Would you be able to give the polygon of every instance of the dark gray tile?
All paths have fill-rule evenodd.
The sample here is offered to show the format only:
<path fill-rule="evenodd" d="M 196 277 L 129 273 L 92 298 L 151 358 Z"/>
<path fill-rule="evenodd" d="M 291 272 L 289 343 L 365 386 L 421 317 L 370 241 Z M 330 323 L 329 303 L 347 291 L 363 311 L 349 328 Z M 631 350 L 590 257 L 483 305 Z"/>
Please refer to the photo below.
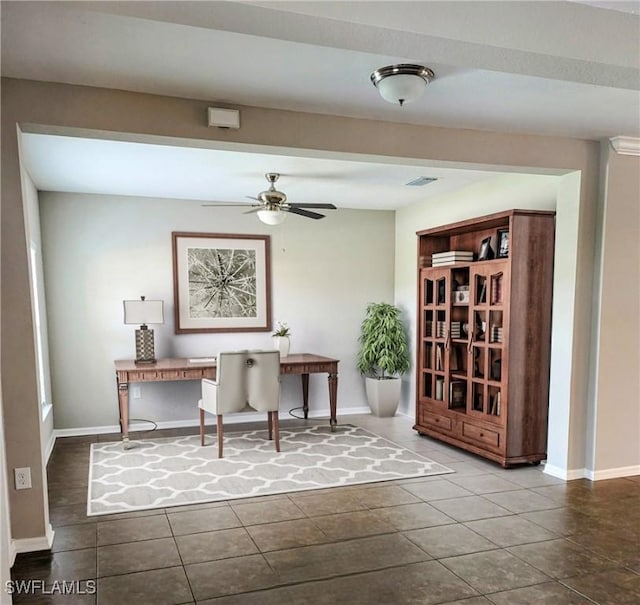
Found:
<path fill-rule="evenodd" d="M 224 595 L 241 593 L 258 590 L 277 585 L 280 580 L 264 559 L 262 555 L 245 556 L 184 566 L 192 589 L 197 601 Z"/>
<path fill-rule="evenodd" d="M 549 541 L 511 547 L 507 550 L 554 578 L 565 578 L 579 574 L 594 573 L 615 566 L 612 561 L 604 559 L 572 542 L 565 539 L 558 539 Z"/>
<path fill-rule="evenodd" d="M 231 507 L 240 520 L 245 526 L 258 524 L 291 520 L 305 517 L 305 513 L 293 502 L 287 498 L 271 499 L 260 502 L 231 502 Z"/>
<path fill-rule="evenodd" d="M 614 569 L 597 573 L 580 575 L 562 580 L 562 583 L 576 590 L 601 605 L 637 605 L 640 601 L 640 575 L 624 569 Z"/>
<path fill-rule="evenodd" d="M 539 467 L 533 468 L 516 468 L 506 469 L 502 471 L 497 471 L 493 473 L 503 478 L 524 488 L 529 488 L 542 487 L 554 485 L 561 485 L 565 483 L 565 480 L 544 473 Z"/>
<path fill-rule="evenodd" d="M 12 579 L 26 579 L 41 580 L 48 584 L 60 579 L 70 581 L 96 579 L 96 552 L 95 548 L 50 553 L 43 551 L 26 556 L 18 556 L 12 570 Z"/>
<path fill-rule="evenodd" d="M 567 536 L 587 529 L 593 526 L 593 520 L 588 516 L 571 508 L 564 507 L 552 509 L 520 514 L 519 517 L 523 518 L 562 536 Z"/>
<path fill-rule="evenodd" d="M 60 527 L 56 529 L 52 549 L 53 552 L 82 549 L 85 548 L 94 548 L 97 544 L 97 523 L 86 523 L 88 524 L 73 525 Z"/>
<path fill-rule="evenodd" d="M 464 525 L 502 547 L 512 546 L 554 539 L 558 536 L 552 533 L 540 526 L 530 522 L 516 515 L 513 516 L 501 517 L 468 522 Z"/>
<path fill-rule="evenodd" d="M 425 501 L 439 500 L 464 496 L 470 496 L 474 493 L 447 480 L 438 480 L 434 481 L 408 485 L 403 488 Z"/>
<path fill-rule="evenodd" d="M 343 512 L 348 512 L 366 509 L 366 505 L 358 497 L 347 490 L 343 491 L 337 490 L 326 490 L 322 493 L 304 494 L 291 494 L 290 498 L 305 514 L 311 517 Z"/>
<path fill-rule="evenodd" d="M 242 524 L 230 506 L 224 506 L 194 511 L 175 513 L 169 513 L 168 518 L 172 529 L 174 536 L 203 532 L 240 527 Z"/>
<path fill-rule="evenodd" d="M 174 567 L 159 570 L 147 571 L 118 576 L 107 577 L 98 579 L 98 605 L 121 605 L 125 604 L 146 605 L 176 605 L 193 602 L 193 597 L 183 567 Z"/>
<path fill-rule="evenodd" d="M 476 494 L 483 494 L 516 490 L 521 489 L 518 484 L 492 474 L 488 473 L 475 476 L 470 476 L 458 477 L 452 474 L 449 478 L 450 481 Z"/>
<path fill-rule="evenodd" d="M 258 549 L 244 527 L 208 532 L 177 536 L 175 540 L 184 565 L 259 553 Z"/>
<path fill-rule="evenodd" d="M 378 514 L 398 530 L 401 531 L 454 523 L 455 521 L 450 517 L 426 503 L 413 504 L 389 507 L 376 510 Z"/>
<path fill-rule="evenodd" d="M 557 582 L 549 582 L 528 587 L 490 594 L 490 600 L 497 605 L 540 605 L 544 604 L 555 605 L 593 605 L 593 601 L 587 599 L 581 595 Z"/>
<path fill-rule="evenodd" d="M 380 604 L 433 605 L 443 603 L 443 600 L 461 598 L 475 594 L 474 590 L 437 562 L 429 561 L 399 567 L 283 587 L 208 601 L 199 602 L 199 605 L 297 605 L 301 603 L 312 603 L 316 605 L 359 605 Z M 481 605 L 471 600 L 467 605 Z"/>
<path fill-rule="evenodd" d="M 77 487 L 79 488 L 49 489 L 48 494 L 49 505 L 52 507 L 59 506 L 64 506 L 72 504 L 86 503 L 87 497 L 87 487 Z"/>
<path fill-rule="evenodd" d="M 431 557 L 398 533 L 373 537 L 351 540 L 343 542 L 303 547 L 281 551 L 265 553 L 265 557 L 271 567 L 286 582 L 296 582 L 378 569 L 386 567 L 395 566 L 426 560 Z"/>
<path fill-rule="evenodd" d="M 525 562 L 503 550 L 495 550 L 450 558 L 440 560 L 444 565 L 483 594 L 527 586 L 548 581 L 549 577 Z"/>
<path fill-rule="evenodd" d="M 459 524 L 454 524 L 411 531 L 404 534 L 410 540 L 433 557 L 437 559 L 488 550 L 495 549 L 496 545 L 473 531 Z"/>
<path fill-rule="evenodd" d="M 391 485 L 370 487 L 364 486 L 360 489 L 351 492 L 353 496 L 359 499 L 369 509 L 407 504 L 419 502 L 420 500 L 402 487 Z"/>
<path fill-rule="evenodd" d="M 329 541 L 329 539 L 321 529 L 311 519 L 299 519 L 297 520 L 249 526 L 246 529 L 262 552 L 287 549 L 296 547 L 322 543 Z"/>
<path fill-rule="evenodd" d="M 98 522 L 98 544 L 99 546 L 165 537 L 171 537 L 171 529 L 165 515 L 156 515 L 152 516 L 127 519 L 115 521 Z"/>
<path fill-rule="evenodd" d="M 514 513 L 522 513 L 557 508 L 558 504 L 554 500 L 528 490 L 519 490 L 499 493 L 484 494 L 485 498 Z"/>
<path fill-rule="evenodd" d="M 353 512 L 336 514 L 314 518 L 314 522 L 331 541 L 347 539 L 394 532 L 395 528 L 385 516 L 380 514 L 379 510 L 366 510 Z"/>
<path fill-rule="evenodd" d="M 452 601 L 448 601 L 445 603 L 440 604 L 442 605 L 491 605 L 492 602 L 484 596 L 479 596 L 477 597 L 473 597 L 466 599 Z"/>
<path fill-rule="evenodd" d="M 486 518 L 499 517 L 513 514 L 510 511 L 491 502 L 481 496 L 471 496 L 452 499 L 433 501 L 430 504 L 457 521 L 463 522 Z"/>
<path fill-rule="evenodd" d="M 102 577 L 176 566 L 182 564 L 176 545 L 173 538 L 161 538 L 150 540 L 105 546 L 99 547 L 97 552 L 98 568 L 98 576 Z"/>

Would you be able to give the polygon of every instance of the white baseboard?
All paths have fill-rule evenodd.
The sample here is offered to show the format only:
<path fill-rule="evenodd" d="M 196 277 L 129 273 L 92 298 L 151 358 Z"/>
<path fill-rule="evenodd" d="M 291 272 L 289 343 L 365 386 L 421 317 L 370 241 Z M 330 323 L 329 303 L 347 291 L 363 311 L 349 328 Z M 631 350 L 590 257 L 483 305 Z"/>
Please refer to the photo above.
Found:
<path fill-rule="evenodd" d="M 586 477 L 593 481 L 616 478 L 622 478 L 630 476 L 640 475 L 640 465 L 634 465 L 632 466 L 622 467 L 593 471 L 588 469 Z"/>
<path fill-rule="evenodd" d="M 630 466 L 599 470 L 595 471 L 587 468 L 568 470 L 546 464 L 543 472 L 565 480 L 571 480 L 585 478 L 594 481 L 640 475 L 640 465 L 634 465 Z"/>
<path fill-rule="evenodd" d="M 120 425 L 105 425 L 101 426 L 54 429 L 55 438 L 61 437 L 84 436 L 100 434 L 120 433 Z M 267 418 L 266 413 L 252 413 L 230 414 L 224 416 L 224 424 L 236 424 L 241 423 L 264 422 Z M 193 419 L 162 421 L 156 422 L 158 429 L 186 428 L 199 426 L 198 417 Z M 348 408 L 339 408 L 338 423 L 341 415 L 357 415 L 370 413 L 370 409 L 366 405 Z M 129 432 L 148 430 L 152 426 L 148 423 L 134 423 L 129 426 Z M 317 410 L 309 410 L 309 418 L 327 418 L 327 411 Z M 216 425 L 215 416 L 206 414 L 205 425 Z M 281 411 L 280 416 L 281 421 L 290 418 L 289 414 Z M 297 413 L 302 414 L 301 408 Z"/>
<path fill-rule="evenodd" d="M 543 472 L 552 476 L 565 480 L 572 480 L 584 478 L 587 478 L 587 469 L 566 469 L 548 464 L 546 462 Z"/>
<path fill-rule="evenodd" d="M 45 550 L 50 550 L 52 547 L 55 533 L 51 525 L 49 523 L 45 535 L 36 537 L 20 539 L 12 539 L 10 545 L 10 566 L 13 566 L 17 554 Z"/>

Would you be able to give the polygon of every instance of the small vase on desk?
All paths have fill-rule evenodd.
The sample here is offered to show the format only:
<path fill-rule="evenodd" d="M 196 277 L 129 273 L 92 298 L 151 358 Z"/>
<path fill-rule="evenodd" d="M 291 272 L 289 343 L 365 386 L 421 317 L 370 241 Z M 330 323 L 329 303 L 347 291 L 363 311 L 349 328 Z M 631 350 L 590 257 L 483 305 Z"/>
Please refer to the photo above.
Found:
<path fill-rule="evenodd" d="M 288 356 L 290 347 L 290 341 L 289 336 L 274 336 L 273 338 L 274 342 L 274 346 L 280 353 L 281 358 Z"/>

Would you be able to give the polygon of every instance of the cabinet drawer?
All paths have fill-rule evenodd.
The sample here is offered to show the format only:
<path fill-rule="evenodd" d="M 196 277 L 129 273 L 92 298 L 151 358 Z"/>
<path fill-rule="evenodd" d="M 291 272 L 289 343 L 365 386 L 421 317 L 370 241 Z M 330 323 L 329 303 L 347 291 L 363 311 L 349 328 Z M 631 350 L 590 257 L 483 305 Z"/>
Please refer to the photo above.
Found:
<path fill-rule="evenodd" d="M 475 441 L 483 445 L 498 448 L 500 445 L 500 433 L 495 431 L 474 425 L 467 422 L 463 422 L 462 433 L 463 437 L 469 440 Z"/>
<path fill-rule="evenodd" d="M 453 427 L 452 419 L 448 417 L 437 414 L 424 410 L 422 413 L 422 420 L 425 425 L 430 427 L 436 430 L 451 432 Z"/>
<path fill-rule="evenodd" d="M 206 369 L 202 368 L 193 369 L 183 370 L 182 373 L 184 379 L 199 379 L 207 376 Z"/>
<path fill-rule="evenodd" d="M 176 380 L 180 380 L 182 377 L 182 370 L 162 370 L 159 374 L 159 379 L 167 381 Z"/>
<path fill-rule="evenodd" d="M 132 371 L 128 372 L 128 378 L 129 382 L 134 382 L 153 381 L 157 380 L 158 371 L 153 370 L 142 370 L 138 371 Z"/>

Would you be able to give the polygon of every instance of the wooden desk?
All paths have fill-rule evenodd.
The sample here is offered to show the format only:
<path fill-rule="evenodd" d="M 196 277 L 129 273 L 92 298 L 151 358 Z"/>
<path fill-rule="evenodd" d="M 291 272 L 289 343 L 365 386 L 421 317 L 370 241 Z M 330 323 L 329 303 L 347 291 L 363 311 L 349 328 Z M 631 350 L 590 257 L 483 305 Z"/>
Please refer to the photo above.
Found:
<path fill-rule="evenodd" d="M 123 442 L 128 443 L 129 405 L 129 383 L 148 382 L 212 379 L 216 378 L 216 361 L 192 362 L 185 358 L 159 359 L 155 364 L 137 364 L 132 360 L 116 360 L 115 364 L 118 393 L 120 425 Z M 308 417 L 309 373 L 328 373 L 328 379 L 330 410 L 330 425 L 333 431 L 337 424 L 337 410 L 338 360 L 307 353 L 303 354 L 293 354 L 281 359 L 281 375 L 300 375 L 302 382 L 303 408 L 304 418 Z M 195 411 L 197 402 L 193 402 Z"/>

